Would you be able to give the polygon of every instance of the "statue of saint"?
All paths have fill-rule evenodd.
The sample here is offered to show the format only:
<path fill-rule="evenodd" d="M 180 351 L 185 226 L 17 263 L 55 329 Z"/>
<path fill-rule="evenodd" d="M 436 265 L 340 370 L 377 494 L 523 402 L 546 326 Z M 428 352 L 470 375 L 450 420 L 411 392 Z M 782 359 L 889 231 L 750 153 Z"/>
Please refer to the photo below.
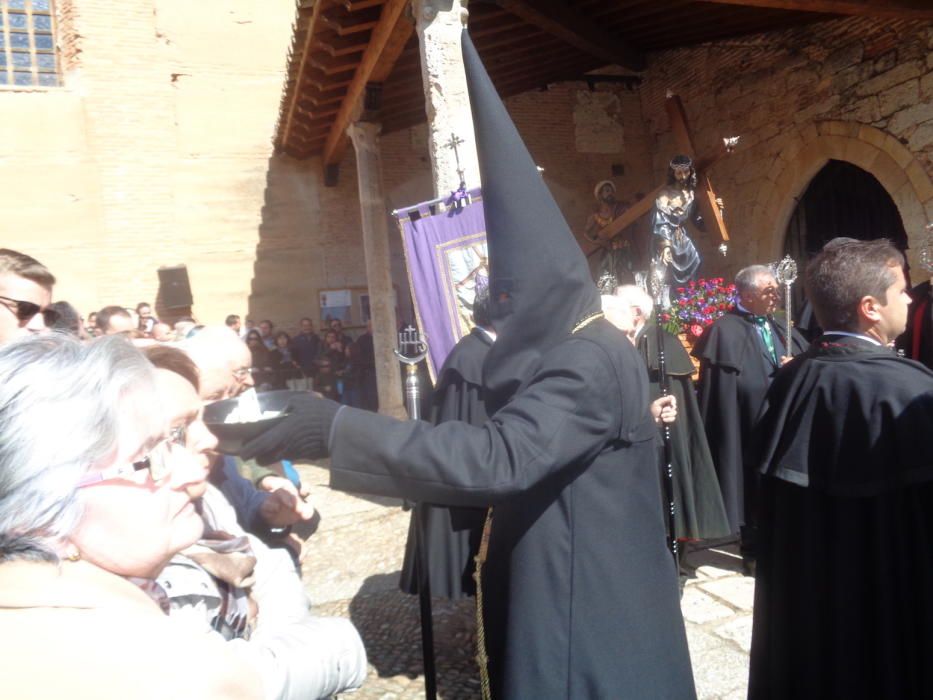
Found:
<path fill-rule="evenodd" d="M 668 171 L 668 182 L 656 198 L 652 218 L 653 258 L 660 261 L 669 271 L 673 282 L 681 285 L 696 278 L 701 260 L 693 242 L 687 233 L 686 225 L 689 220 L 701 230 L 705 230 L 696 205 L 695 196 L 697 184 L 697 176 L 691 159 L 684 155 L 677 155 L 671 160 Z"/>
<path fill-rule="evenodd" d="M 605 246 L 598 268 L 597 283 L 603 293 L 612 294 L 617 286 L 633 282 L 639 256 L 634 238 L 634 226 L 630 226 L 608 242 L 600 239 L 599 232 L 624 213 L 629 207 L 616 199 L 616 187 L 611 181 L 605 180 L 598 183 L 594 190 L 594 196 L 598 204 L 597 208 L 588 218 L 584 231 L 584 236 L 587 240 Z"/>

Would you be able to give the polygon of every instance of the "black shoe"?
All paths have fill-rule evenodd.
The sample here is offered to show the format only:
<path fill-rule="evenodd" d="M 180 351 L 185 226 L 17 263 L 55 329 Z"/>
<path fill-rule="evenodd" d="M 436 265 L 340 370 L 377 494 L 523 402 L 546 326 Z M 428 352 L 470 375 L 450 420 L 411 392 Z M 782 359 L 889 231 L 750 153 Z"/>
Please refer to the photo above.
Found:
<path fill-rule="evenodd" d="M 743 558 L 742 563 L 742 571 L 744 576 L 755 577 L 756 573 L 756 559 L 752 558 Z"/>

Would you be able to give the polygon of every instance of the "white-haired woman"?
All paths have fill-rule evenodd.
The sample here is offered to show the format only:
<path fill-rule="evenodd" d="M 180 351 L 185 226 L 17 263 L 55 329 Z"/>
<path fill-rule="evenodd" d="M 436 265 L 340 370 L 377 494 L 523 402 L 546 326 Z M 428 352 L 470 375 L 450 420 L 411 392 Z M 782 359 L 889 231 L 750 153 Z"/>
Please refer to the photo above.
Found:
<path fill-rule="evenodd" d="M 183 439 L 169 431 L 159 406 L 152 365 L 123 338 L 107 337 L 85 345 L 64 335 L 54 334 L 17 341 L 0 349 L 0 652 L 3 695 L 18 698 L 249 698 L 262 696 L 258 673 L 223 642 L 182 631 L 164 615 L 152 579 L 175 553 L 194 542 L 201 534 L 202 522 L 191 501 L 206 476 L 204 468 L 178 443 Z"/>

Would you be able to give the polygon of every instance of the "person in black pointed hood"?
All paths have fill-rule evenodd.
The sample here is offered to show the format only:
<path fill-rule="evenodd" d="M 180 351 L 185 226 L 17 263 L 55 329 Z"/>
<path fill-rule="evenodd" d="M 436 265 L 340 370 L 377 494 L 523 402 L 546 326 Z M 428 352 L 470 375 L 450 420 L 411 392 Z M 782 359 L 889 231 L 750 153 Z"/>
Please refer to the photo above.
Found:
<path fill-rule="evenodd" d="M 507 402 L 536 372 L 544 355 L 554 346 L 565 339 L 575 326 L 601 312 L 600 295 L 593 282 L 584 256 L 490 80 L 468 35 L 464 34 L 464 59 L 477 143 L 486 222 L 492 323 L 497 333 L 497 341 L 491 350 L 484 366 L 484 384 L 487 394 L 487 407 L 493 412 Z"/>
<path fill-rule="evenodd" d="M 494 89 L 468 36 L 463 34 L 463 51 L 481 169 L 490 269 L 491 316 L 498 337 L 484 362 L 483 382 L 490 419 L 478 427 L 455 421 L 432 426 L 424 422 L 403 422 L 307 396 L 294 399 L 287 419 L 244 447 L 244 454 L 266 460 L 331 456 L 332 488 L 454 506 L 492 507 L 486 562 L 482 569 L 482 620 L 488 658 L 488 685 L 480 670 L 485 694 L 499 700 L 529 698 L 695 698 L 695 693 L 673 559 L 666 549 L 656 450 L 657 430 L 649 406 L 646 372 L 632 344 L 601 315 L 599 295 L 588 274 L 585 259 Z"/>

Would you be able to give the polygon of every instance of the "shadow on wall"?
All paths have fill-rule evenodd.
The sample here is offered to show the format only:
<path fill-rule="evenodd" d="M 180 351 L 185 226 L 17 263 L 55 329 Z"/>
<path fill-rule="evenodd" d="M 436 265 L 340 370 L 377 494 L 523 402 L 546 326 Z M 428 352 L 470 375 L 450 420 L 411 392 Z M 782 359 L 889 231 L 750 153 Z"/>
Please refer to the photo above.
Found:
<path fill-rule="evenodd" d="M 298 160 L 285 155 L 273 155 L 267 162 L 266 184 L 254 260 L 254 271 L 246 316 L 256 322 L 268 318 L 284 329 L 297 327 L 302 317 L 310 317 L 318 330 L 321 324 L 319 293 L 322 289 L 365 285 L 365 272 L 360 235 L 359 208 L 348 204 L 356 202 L 356 186 L 352 160 L 344 163 L 337 187 L 325 188 L 320 158 Z"/>
<path fill-rule="evenodd" d="M 301 161 L 285 155 L 274 155 L 268 161 L 265 192 L 254 262 L 254 273 L 248 303 L 248 317 L 256 322 L 268 318 L 287 330 L 297 326 L 302 317 L 311 317 L 318 330 L 322 319 L 321 291 L 355 289 L 352 303 L 362 306 L 359 296 L 366 293 L 366 273 L 354 155 L 349 149 L 341 164 L 337 185 L 325 188 L 321 161 L 319 157 Z M 392 276 L 399 297 L 399 315 L 404 318 L 411 318 L 407 276 L 397 228 L 389 213 L 392 208 L 416 202 L 396 201 L 405 194 L 424 187 L 419 178 L 417 184 L 393 189 L 386 197 Z M 354 307 L 352 317 L 357 328 L 350 328 L 351 336 L 362 331 L 363 309 Z"/>

